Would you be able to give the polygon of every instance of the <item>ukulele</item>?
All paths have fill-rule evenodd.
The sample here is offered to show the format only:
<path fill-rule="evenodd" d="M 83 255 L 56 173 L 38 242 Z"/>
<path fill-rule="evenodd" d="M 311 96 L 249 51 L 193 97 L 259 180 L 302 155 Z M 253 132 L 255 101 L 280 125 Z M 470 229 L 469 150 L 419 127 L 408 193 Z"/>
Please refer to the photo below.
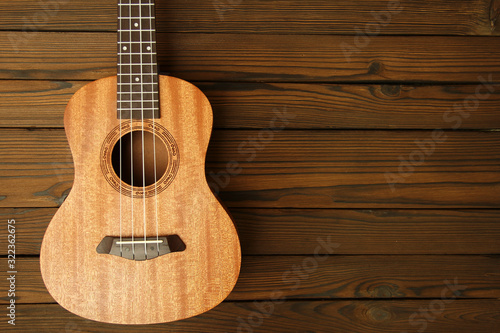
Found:
<path fill-rule="evenodd" d="M 74 162 L 75 176 L 72 190 L 49 224 L 41 246 L 40 263 L 43 280 L 52 297 L 64 308 L 84 318 L 102 322 L 121 324 L 148 324 L 175 321 L 200 314 L 211 309 L 224 300 L 234 287 L 239 273 L 241 258 L 240 243 L 232 220 L 209 188 L 205 175 L 205 158 L 212 127 L 212 109 L 205 95 L 193 85 L 180 79 L 157 74 L 154 0 L 119 0 L 118 9 L 118 76 L 100 79 L 81 88 L 70 100 L 65 111 L 64 124 Z"/>

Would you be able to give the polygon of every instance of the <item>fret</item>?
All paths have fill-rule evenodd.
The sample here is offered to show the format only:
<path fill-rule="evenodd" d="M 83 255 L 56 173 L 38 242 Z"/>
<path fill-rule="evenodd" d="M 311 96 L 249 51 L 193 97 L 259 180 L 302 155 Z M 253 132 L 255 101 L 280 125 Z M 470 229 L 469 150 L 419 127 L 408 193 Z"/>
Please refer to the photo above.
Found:
<path fill-rule="evenodd" d="M 123 104 L 118 107 L 122 108 L 122 109 L 126 107 L 123 105 L 127 105 L 129 106 L 125 108 L 130 108 L 130 103 L 132 103 L 134 109 L 139 109 L 152 108 L 157 107 L 158 102 L 153 100 L 144 100 L 140 102 L 134 101 L 133 102 L 127 101 L 120 101 L 120 104 Z M 137 105 L 134 103 L 138 103 Z"/>
<path fill-rule="evenodd" d="M 123 64 L 118 67 L 122 69 L 123 69 L 125 74 L 135 74 L 140 75 L 142 70 L 142 73 L 147 74 L 151 74 L 151 72 L 146 72 L 143 70 L 148 70 L 152 68 L 153 68 L 153 70 L 157 68 L 157 63 L 144 63 L 142 64 Z M 128 70 L 132 69 L 132 71 L 131 72 Z"/>
<path fill-rule="evenodd" d="M 141 109 L 158 107 L 159 103 L 157 101 L 151 100 L 144 100 L 142 101 L 121 101 L 118 103 L 118 107 L 123 109 L 124 108 Z"/>
<path fill-rule="evenodd" d="M 142 21 L 144 20 L 151 21 L 155 19 L 155 17 L 143 16 L 130 16 L 126 14 L 123 14 L 118 16 L 118 20 L 124 20 L 131 21 L 129 20 L 136 21 Z"/>
<path fill-rule="evenodd" d="M 141 92 L 118 92 L 118 94 L 126 95 L 135 94 L 141 94 Z M 143 94 L 146 94 L 151 95 L 152 93 L 157 94 L 159 93 L 157 92 L 146 92 Z M 121 100 L 123 100 L 122 98 Z"/>
<path fill-rule="evenodd" d="M 143 104 L 138 104 L 135 102 L 131 104 L 129 103 L 123 103 L 119 105 L 118 104 L 117 110 L 120 111 L 132 110 L 133 111 L 139 111 L 154 110 L 159 109 L 159 104 L 157 103 L 151 103 L 151 102 Z"/>
<path fill-rule="evenodd" d="M 127 99 L 127 97 L 132 95 L 132 99 L 140 101 L 143 98 L 153 95 L 156 100 L 158 97 L 158 92 L 157 94 L 158 87 L 157 85 L 153 86 L 152 84 L 147 84 L 145 85 L 136 85 L 132 86 L 128 85 L 123 86 L 123 85 L 118 86 L 118 90 L 117 95 L 118 100 Z M 119 91 L 122 94 L 118 94 Z"/>
<path fill-rule="evenodd" d="M 140 110 L 157 108 L 159 107 L 159 103 L 154 101 L 146 101 L 138 102 L 122 101 L 124 102 L 120 102 L 117 106 L 117 108 L 121 110 L 126 109 Z"/>
<path fill-rule="evenodd" d="M 136 17 L 120 16 L 119 19 L 137 19 L 141 20 L 148 19 L 155 19 L 155 17 Z"/>
<path fill-rule="evenodd" d="M 124 4 L 120 4 L 119 2 L 118 6 L 122 7 L 135 6 L 153 6 L 156 4 L 153 2 L 151 3 L 142 3 L 138 4 L 140 3 Z"/>
<path fill-rule="evenodd" d="M 146 29 L 134 30 L 126 29 L 128 30 L 123 29 L 119 29 L 118 32 L 137 32 L 152 31 L 156 31 L 153 29 Z"/>
<path fill-rule="evenodd" d="M 137 106 L 135 105 L 131 108 L 130 106 L 126 106 L 118 107 L 117 110 L 120 111 L 142 111 L 140 112 L 146 111 L 157 110 L 160 108 L 156 105 L 152 106 Z"/>
<path fill-rule="evenodd" d="M 146 105 L 154 105 L 158 104 L 158 102 L 157 100 L 149 99 L 144 99 L 139 101 L 135 100 L 134 101 L 126 100 L 122 100 L 118 102 L 121 104 L 127 104 L 134 103 L 138 103 L 138 104 L 137 108 L 146 107 L 148 106 Z M 122 106 L 123 108 L 123 105 Z"/>
<path fill-rule="evenodd" d="M 127 100 L 131 95 L 133 100 L 142 100 L 139 98 L 151 98 L 152 95 L 154 97 L 152 97 L 155 101 L 158 97 L 158 92 L 155 88 L 155 90 L 141 91 L 133 90 L 135 91 L 124 91 L 123 89 L 119 89 L 121 90 L 118 90 L 117 94 L 122 95 L 120 99 L 121 100 Z M 151 89 L 151 83 L 148 88 Z"/>
<path fill-rule="evenodd" d="M 150 41 L 135 41 L 131 42 L 131 41 L 124 42 L 122 41 L 118 41 L 118 44 L 128 44 L 132 43 L 137 44 L 156 44 L 156 41 L 154 40 Z"/>
<path fill-rule="evenodd" d="M 139 86 L 143 84 L 145 84 L 158 81 L 155 78 L 157 74 L 156 75 L 156 71 L 152 71 L 148 73 L 137 74 L 139 73 L 120 73 L 118 74 L 119 78 L 119 83 L 122 85 L 128 85 L 133 84 Z"/>
<path fill-rule="evenodd" d="M 159 110 L 155 110 L 144 112 L 139 111 L 141 110 L 120 110 L 122 111 L 118 111 L 118 119 L 123 119 L 128 120 L 132 118 L 137 120 L 148 119 L 159 118 L 160 114 Z"/>
<path fill-rule="evenodd" d="M 154 31 L 153 23 L 154 19 L 143 20 L 137 19 L 129 20 L 128 18 L 124 18 L 119 21 L 119 24 L 117 30 L 118 33 L 136 33 L 143 32 L 148 34 L 152 31 Z"/>
<path fill-rule="evenodd" d="M 123 83 L 121 82 L 116 83 L 118 84 L 118 86 L 134 85 L 140 86 L 141 85 L 137 83 L 139 82 L 130 82 L 126 83 L 128 82 Z"/>
<path fill-rule="evenodd" d="M 155 99 L 156 98 L 158 97 L 156 90 L 157 90 L 157 86 L 153 88 L 151 84 L 150 83 L 146 89 L 146 87 L 141 91 L 139 85 L 139 89 L 134 89 L 131 91 L 128 89 L 118 89 L 117 95 L 121 95 L 121 96 L 117 96 L 121 99 L 127 98 L 129 96 L 133 96 L 131 97 L 135 100 L 139 100 L 140 102 L 141 97 L 148 97 L 153 95 Z M 141 92 L 144 96 L 137 94 L 141 94 Z M 118 92 L 121 92 L 121 94 L 118 94 Z M 122 87 L 124 86 L 119 86 Z M 154 95 L 152 94 L 155 93 Z"/>
<path fill-rule="evenodd" d="M 123 85 L 134 84 L 140 85 L 141 82 L 146 83 L 157 82 L 156 80 L 150 81 L 152 78 L 156 77 L 156 73 L 154 70 L 153 72 L 140 74 L 134 73 L 119 73 L 118 76 L 120 80 L 119 83 Z M 138 80 L 136 79 L 139 78 Z"/>
<path fill-rule="evenodd" d="M 152 54 L 153 49 L 152 51 L 151 49 L 150 51 L 147 52 L 151 52 L 151 53 L 141 52 L 125 53 L 127 52 L 118 52 L 118 55 L 124 55 L 122 56 L 131 55 L 147 55 L 151 56 Z"/>
<path fill-rule="evenodd" d="M 119 104 L 118 108 L 125 109 L 125 108 L 130 109 L 130 103 L 132 103 L 132 109 L 137 109 L 158 108 L 158 102 L 156 101 L 151 100 L 148 100 L 140 102 L 132 101 L 134 102 L 126 101 L 120 101 L 120 106 Z M 139 104 L 134 104 L 137 103 Z"/>
<path fill-rule="evenodd" d="M 159 106 L 157 104 L 145 105 L 138 105 L 134 103 L 132 105 L 128 104 L 123 104 L 117 107 L 117 111 L 121 112 L 122 111 L 136 111 L 142 113 L 149 111 L 154 111 L 159 110 Z"/>
<path fill-rule="evenodd" d="M 142 108 L 139 110 L 131 110 L 134 111 L 153 111 L 158 110 L 158 107 L 153 107 L 155 108 Z M 122 109 L 118 108 L 118 111 L 130 111 L 130 108 L 124 109 Z"/>
<path fill-rule="evenodd" d="M 158 96 L 159 96 L 157 92 L 149 90 L 150 91 L 143 91 L 145 92 L 137 91 L 122 91 L 117 93 L 119 100 L 118 102 L 123 101 L 130 101 L 131 98 L 133 102 L 134 101 L 139 101 L 147 99 L 157 100 Z"/>
<path fill-rule="evenodd" d="M 140 75 L 133 76 L 133 74 L 125 74 L 127 75 L 118 74 L 118 81 L 117 83 L 118 87 L 124 86 L 124 87 L 132 85 L 140 87 L 146 85 L 157 84 L 158 82 L 156 73 L 152 73 L 150 74 L 139 76 Z"/>
<path fill-rule="evenodd" d="M 138 81 L 135 77 L 127 76 L 119 76 L 118 79 L 117 86 L 119 91 L 124 91 L 132 87 L 138 89 L 142 88 L 146 91 L 150 91 L 152 84 L 157 84 L 159 80 L 155 79 L 157 75 L 149 75 L 147 76 L 136 77 L 138 78 Z M 136 92 L 138 91 L 133 91 Z"/>
<path fill-rule="evenodd" d="M 142 5 L 147 6 L 151 6 L 155 5 L 155 1 L 153 0 L 119 0 L 118 2 L 118 6 L 128 6 L 132 5 L 135 6 Z"/>
<path fill-rule="evenodd" d="M 154 84 L 158 84 L 158 80 L 148 81 L 150 82 L 144 82 L 143 80 L 142 85 L 140 81 L 135 80 L 131 82 L 127 82 L 127 81 L 131 81 L 127 78 L 123 79 L 122 77 L 117 84 L 120 91 L 122 87 L 128 87 L 132 85 L 134 85 L 138 87 L 144 86 L 148 86 L 148 89 L 150 89 L 151 85 Z M 151 74 L 149 78 L 154 77 Z"/>
<path fill-rule="evenodd" d="M 147 52 L 139 52 L 142 50 L 136 50 L 139 48 L 136 46 L 132 46 L 132 51 L 129 51 L 129 50 L 128 46 L 126 51 L 122 49 L 117 52 L 118 55 L 123 57 L 127 56 L 135 58 L 133 59 L 138 59 L 138 61 L 130 60 L 132 59 L 126 60 L 127 63 L 131 63 L 139 65 L 140 64 L 145 62 L 140 59 L 147 57 L 148 61 L 148 63 L 155 62 L 153 61 L 155 54 L 156 56 L 155 51 L 153 48 L 146 48 Z"/>
<path fill-rule="evenodd" d="M 157 62 L 151 63 L 143 62 L 145 63 L 137 63 L 123 64 L 122 63 L 120 67 L 129 66 L 135 66 L 135 68 L 139 68 L 140 69 L 142 67 L 147 66 L 147 68 L 151 68 L 151 66 L 157 66 Z M 127 61 L 126 59 L 125 61 Z"/>
<path fill-rule="evenodd" d="M 152 52 L 144 53 L 131 54 L 123 53 L 116 53 L 119 57 L 122 64 L 133 65 L 133 66 L 150 65 L 155 65 L 157 64 L 154 50 L 150 51 Z"/>
<path fill-rule="evenodd" d="M 150 65 L 151 63 L 155 65 L 156 63 L 156 53 L 154 49 L 149 50 L 149 47 L 147 52 L 136 52 L 130 53 L 122 52 L 125 50 L 118 50 L 117 55 L 122 58 L 120 62 L 128 64 L 139 65 L 146 63 Z M 136 51 L 137 47 L 131 47 Z"/>

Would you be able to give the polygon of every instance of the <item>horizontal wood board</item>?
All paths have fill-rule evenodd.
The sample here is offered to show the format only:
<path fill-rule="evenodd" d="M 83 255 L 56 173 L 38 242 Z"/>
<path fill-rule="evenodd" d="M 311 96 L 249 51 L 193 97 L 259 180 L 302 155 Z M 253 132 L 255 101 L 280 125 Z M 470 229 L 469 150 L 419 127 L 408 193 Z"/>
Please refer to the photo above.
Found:
<path fill-rule="evenodd" d="M 329 254 L 329 249 L 318 245 L 322 239 L 341 246 L 335 248 L 335 254 L 359 255 L 380 254 L 384 255 L 399 254 L 409 255 L 478 254 L 500 254 L 500 227 L 499 222 L 500 214 L 499 210 L 436 210 L 386 209 L 364 210 L 332 209 L 286 209 L 230 208 L 229 211 L 234 219 L 239 232 L 243 255 L 296 255 Z M 0 208 L 0 219 L 15 219 L 19 239 L 16 248 L 17 255 L 38 255 L 43 234 L 57 208 Z M 0 229 L 0 239 L 7 238 L 8 229 Z M 7 255 L 7 250 L 1 248 L 0 255 Z"/>
<path fill-rule="evenodd" d="M 290 83 L 258 83 L 196 82 L 195 84 L 205 93 L 211 102 L 214 112 L 214 128 L 232 128 L 261 129 L 273 126 L 273 119 L 284 110 L 294 116 L 284 129 L 431 129 L 439 128 L 454 129 L 458 124 L 460 129 L 493 129 L 500 128 L 500 115 L 498 108 L 500 101 L 500 85 L 490 89 L 479 81 L 476 85 L 438 85 L 368 84 L 312 84 Z M 0 80 L 0 95 L 2 99 L 0 106 L 0 127 L 29 127 L 62 128 L 64 109 L 70 97 L 89 81 L 5 80 Z M 478 103 L 468 101 L 476 96 L 476 90 L 481 94 L 481 99 L 476 99 Z M 459 125 L 456 117 L 463 118 Z M 468 117 L 464 118 L 460 112 Z"/>
<path fill-rule="evenodd" d="M 335 251 L 342 244 L 334 244 L 326 235 L 317 243 L 329 252 L 321 255 L 301 256 L 251 256 L 243 257 L 239 280 L 227 300 L 242 300 L 269 299 L 273 297 L 273 292 L 279 289 L 284 297 L 292 299 L 389 298 L 435 298 L 455 296 L 461 298 L 500 298 L 500 259 L 497 255 L 492 257 L 480 256 L 352 256 L 336 255 Z M 17 260 L 18 269 L 16 291 L 17 300 L 21 303 L 54 303 L 53 299 L 47 291 L 41 277 L 38 258 L 25 258 Z M 10 282 L 5 279 L 0 282 L 1 289 L 8 290 Z M 5 304 L 9 302 L 9 298 L 2 296 L 0 302 Z"/>
<path fill-rule="evenodd" d="M 56 331 L 101 333 L 106 332 L 190 332 L 197 333 L 201 331 L 206 332 L 325 332 L 356 333 L 374 332 L 379 333 L 395 332 L 393 333 L 412 332 L 422 329 L 430 333 L 461 332 L 489 333 L 498 331 L 500 324 L 498 309 L 500 300 L 457 300 L 446 304 L 442 311 L 431 312 L 430 306 L 440 306 L 439 300 L 399 300 L 395 301 L 379 300 L 300 301 L 284 301 L 279 294 L 274 303 L 254 302 L 225 302 L 211 311 L 196 317 L 173 323 L 143 326 L 134 326 L 112 325 L 86 320 L 72 314 L 55 304 L 19 305 L 18 310 L 19 316 L 18 327 L 12 328 L 4 321 L 0 322 L 0 329 L 24 332 L 52 332 Z"/>
<path fill-rule="evenodd" d="M 379 0 L 341 1 L 318 0 L 305 2 L 297 0 L 270 0 L 266 1 L 250 0 L 218 0 L 214 1 L 192 0 L 163 0 L 156 3 L 157 29 L 162 32 L 252 33 L 321 34 L 355 34 L 360 30 L 366 33 L 381 34 L 442 35 L 473 35 L 478 36 L 499 35 L 498 20 L 500 12 L 500 3 L 496 0 L 477 0 L 415 1 L 409 0 L 391 1 Z M 41 2 L 29 0 L 17 0 L 15 7 L 6 2 L 0 3 L 0 11 L 6 15 L 0 23 L 0 29 L 5 30 L 71 31 L 116 31 L 116 7 L 113 2 L 94 0 L 64 0 Z"/>
<path fill-rule="evenodd" d="M 500 132 L 376 131 L 225 131 L 214 132 L 207 158 L 207 179 L 213 189 L 229 207 L 311 208 L 496 208 L 500 205 Z M 58 207 L 71 189 L 73 178 L 72 158 L 63 130 L 3 129 L 0 141 L 0 167 L 2 171 L 0 201 L 1 207 Z"/>
<path fill-rule="evenodd" d="M 500 61 L 498 57 L 500 46 L 495 37 L 447 36 L 372 36 L 369 42 L 353 51 L 344 45 L 354 45 L 353 36 L 325 35 L 287 35 L 172 33 L 164 33 L 157 36 L 159 69 L 164 73 L 190 81 L 285 82 L 365 82 L 369 81 L 392 82 L 397 81 L 414 82 L 458 82 L 479 84 L 482 79 L 500 82 Z M 0 79 L 92 80 L 116 74 L 116 33 L 60 32 L 43 32 L 12 35 L 7 32 L 0 32 L 0 47 L 4 50 L 0 55 Z"/>

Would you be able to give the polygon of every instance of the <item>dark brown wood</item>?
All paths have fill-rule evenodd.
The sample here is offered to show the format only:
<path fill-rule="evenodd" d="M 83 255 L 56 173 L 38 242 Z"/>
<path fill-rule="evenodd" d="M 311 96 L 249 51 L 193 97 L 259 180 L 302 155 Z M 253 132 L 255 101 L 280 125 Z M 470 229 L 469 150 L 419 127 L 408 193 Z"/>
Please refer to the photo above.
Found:
<path fill-rule="evenodd" d="M 84 81 L 71 81 L 5 80 L 0 80 L 0 93 L 2 97 L 2 102 L 0 106 L 0 126 L 5 127 L 63 127 L 63 116 L 66 105 L 73 94 L 88 82 Z"/>
<path fill-rule="evenodd" d="M 318 249 L 318 239 L 328 234 L 332 242 L 342 244 L 334 252 L 341 254 L 500 254 L 500 222 L 500 210 L 380 210 L 308 209 L 252 209 L 231 208 L 230 212 L 235 221 L 239 232 L 243 255 L 312 254 Z M 21 255 L 38 255 L 43 234 L 56 209 L 52 208 L 0 208 L 0 219 L 16 219 L 18 240 L 16 244 L 16 254 Z M 0 239 L 7 239 L 7 229 L 0 229 Z M 319 248 L 319 254 L 329 253 L 325 248 Z M 0 250 L 0 254 L 7 255 L 6 248 Z"/>
<path fill-rule="evenodd" d="M 243 254 L 314 254 L 318 249 L 318 240 L 327 235 L 331 237 L 331 241 L 342 245 L 334 251 L 341 254 L 500 254 L 500 212 L 496 210 L 445 211 L 441 210 L 359 210 L 355 211 L 339 209 L 328 210 L 308 209 L 246 209 L 230 208 L 241 236 Z M 318 253 L 329 253 L 325 249 L 320 248 Z"/>
<path fill-rule="evenodd" d="M 333 328 L 338 333 L 392 333 L 411 332 L 425 328 L 425 332 L 432 333 L 452 332 L 461 333 L 489 333 L 496 332 L 500 326 L 498 311 L 500 300 L 456 300 L 445 304 L 441 312 L 441 299 L 431 300 L 350 300 L 328 301 L 284 301 L 278 297 L 275 303 L 255 302 L 225 302 L 214 309 L 200 316 L 173 323 L 137 326 L 111 325 L 83 319 L 68 312 L 55 304 L 19 305 L 17 309 L 18 316 L 16 327 L 22 328 L 23 332 L 30 333 L 62 331 L 67 332 L 130 332 L 188 332 L 199 333 L 200 331 L 217 333 L 224 332 L 331 332 Z M 0 329 L 4 330 L 13 329 L 5 320 L 0 322 Z"/>
<path fill-rule="evenodd" d="M 207 181 L 229 207 L 318 208 L 498 208 L 500 204 L 500 178 L 498 158 L 500 151 L 499 132 L 491 132 L 377 131 L 223 131 L 214 131 L 209 148 L 207 171 Z M 36 130 L 2 129 L 0 143 L 1 168 L 3 175 L 0 185 L 3 189 L 1 207 L 55 207 L 60 205 L 71 188 L 73 177 L 73 165 L 63 130 Z"/>
<path fill-rule="evenodd" d="M 331 243 L 325 234 L 317 245 L 327 249 L 332 255 L 325 254 L 317 256 L 257 256 L 243 257 L 240 276 L 234 289 L 227 299 L 234 300 L 271 299 L 274 290 L 280 290 L 283 296 L 290 299 L 313 298 L 326 299 L 351 298 L 440 298 L 443 292 L 446 298 L 454 295 L 460 298 L 500 298 L 500 258 L 481 256 L 349 256 L 337 255 L 335 251 L 343 245 Z M 53 303 L 53 299 L 47 291 L 41 278 L 38 258 L 23 258 L 17 260 L 17 274 L 16 295 L 19 303 Z M 8 280 L 0 280 L 0 288 L 8 290 Z M 0 302 L 5 304 L 9 299 L 2 295 Z"/>
<path fill-rule="evenodd" d="M 269 132 L 263 131 L 257 133 L 237 131 L 234 135 L 229 131 L 216 131 L 209 149 L 207 172 L 215 190 L 221 189 L 221 198 L 231 207 L 344 208 L 463 208 L 484 207 L 497 208 L 499 204 L 500 190 L 498 183 L 500 179 L 498 158 L 500 147 L 496 132 L 460 132 L 416 131 L 412 132 L 386 131 L 285 131 L 274 134 L 271 141 Z M 237 161 L 242 169 L 238 175 L 229 179 L 224 177 L 239 172 L 227 162 Z M 277 155 L 281 157 L 279 165 L 275 163 Z M 279 177 L 273 171 L 279 169 Z"/>
<path fill-rule="evenodd" d="M 309 84 L 269 83 L 203 83 L 197 85 L 204 91 L 214 107 L 215 117 L 215 126 L 219 128 L 266 128 L 270 126 L 276 110 L 286 110 L 295 116 L 286 128 L 307 129 L 367 128 L 418 129 L 452 128 L 455 124 L 445 121 L 444 115 L 457 105 L 463 107 L 464 102 L 476 93 L 477 85 L 447 85 L 431 86 L 407 85 Z M 487 99 L 480 100 L 475 111 L 461 125 L 461 129 L 479 129 L 500 128 L 500 87 L 497 87 Z M 483 87 L 480 92 L 485 92 Z"/>
<path fill-rule="evenodd" d="M 218 0 L 214 1 L 192 0 L 158 1 L 159 31 L 166 32 L 251 33 L 335 34 L 356 34 L 358 28 L 363 32 L 368 24 L 371 33 L 388 34 L 447 35 L 496 35 L 500 32 L 497 26 L 495 0 L 466 0 L 417 2 L 410 0 L 404 0 L 393 2 L 382 0 L 363 0 L 354 2 L 347 0 L 334 1 L 322 0 L 307 2 L 296 0 L 263 1 L 253 0 Z M 0 29 L 24 29 L 51 30 L 116 31 L 116 8 L 113 2 L 94 0 L 80 0 L 49 2 L 37 2 L 30 0 L 16 0 L 16 7 L 2 1 L 0 8 L 5 17 L 0 23 Z"/>
<path fill-rule="evenodd" d="M 456 124 L 446 121 L 442 117 L 456 105 L 463 106 L 467 98 L 475 95 L 476 85 L 451 85 L 429 86 L 409 85 L 309 84 L 269 83 L 203 83 L 196 84 L 208 97 L 214 110 L 214 127 L 219 128 L 268 128 L 276 115 L 274 111 L 286 110 L 295 116 L 286 128 L 303 129 L 358 128 L 405 129 L 433 129 L 438 127 L 450 129 Z M 67 102 L 74 92 L 86 83 L 85 81 L 71 81 L 5 80 L 0 82 L 0 92 L 2 96 L 2 103 L 0 107 L 0 126 L 5 127 L 62 127 L 63 113 Z M 493 129 L 500 128 L 500 89 L 496 89 L 487 99 L 481 100 L 476 109 L 461 125 L 461 129 Z"/>
<path fill-rule="evenodd" d="M 158 34 L 158 62 L 162 71 L 188 81 L 256 81 L 279 82 L 352 82 L 366 81 L 447 82 L 464 82 L 480 84 L 480 78 L 500 81 L 500 45 L 495 37 L 473 38 L 469 37 L 423 36 L 373 36 L 370 43 L 351 53 L 348 48 L 355 43 L 354 36 L 222 34 L 164 34 Z M 0 46 L 3 50 L 0 66 L 0 79 L 92 80 L 116 74 L 116 33 L 62 33 L 40 32 L 35 35 L 21 35 L 12 37 L 8 32 L 1 32 L 0 37 Z M 40 53 L 50 55 L 40 63 Z"/>

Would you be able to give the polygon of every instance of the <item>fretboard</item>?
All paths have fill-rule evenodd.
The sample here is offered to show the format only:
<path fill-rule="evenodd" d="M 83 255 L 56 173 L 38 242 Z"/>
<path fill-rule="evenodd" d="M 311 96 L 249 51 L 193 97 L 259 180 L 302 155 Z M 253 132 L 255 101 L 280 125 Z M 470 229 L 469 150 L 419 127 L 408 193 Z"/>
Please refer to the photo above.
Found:
<path fill-rule="evenodd" d="M 156 50 L 155 15 L 154 0 L 118 0 L 118 59 L 117 102 L 118 118 L 124 119 L 128 118 L 143 119 L 159 118 L 158 74 Z"/>

